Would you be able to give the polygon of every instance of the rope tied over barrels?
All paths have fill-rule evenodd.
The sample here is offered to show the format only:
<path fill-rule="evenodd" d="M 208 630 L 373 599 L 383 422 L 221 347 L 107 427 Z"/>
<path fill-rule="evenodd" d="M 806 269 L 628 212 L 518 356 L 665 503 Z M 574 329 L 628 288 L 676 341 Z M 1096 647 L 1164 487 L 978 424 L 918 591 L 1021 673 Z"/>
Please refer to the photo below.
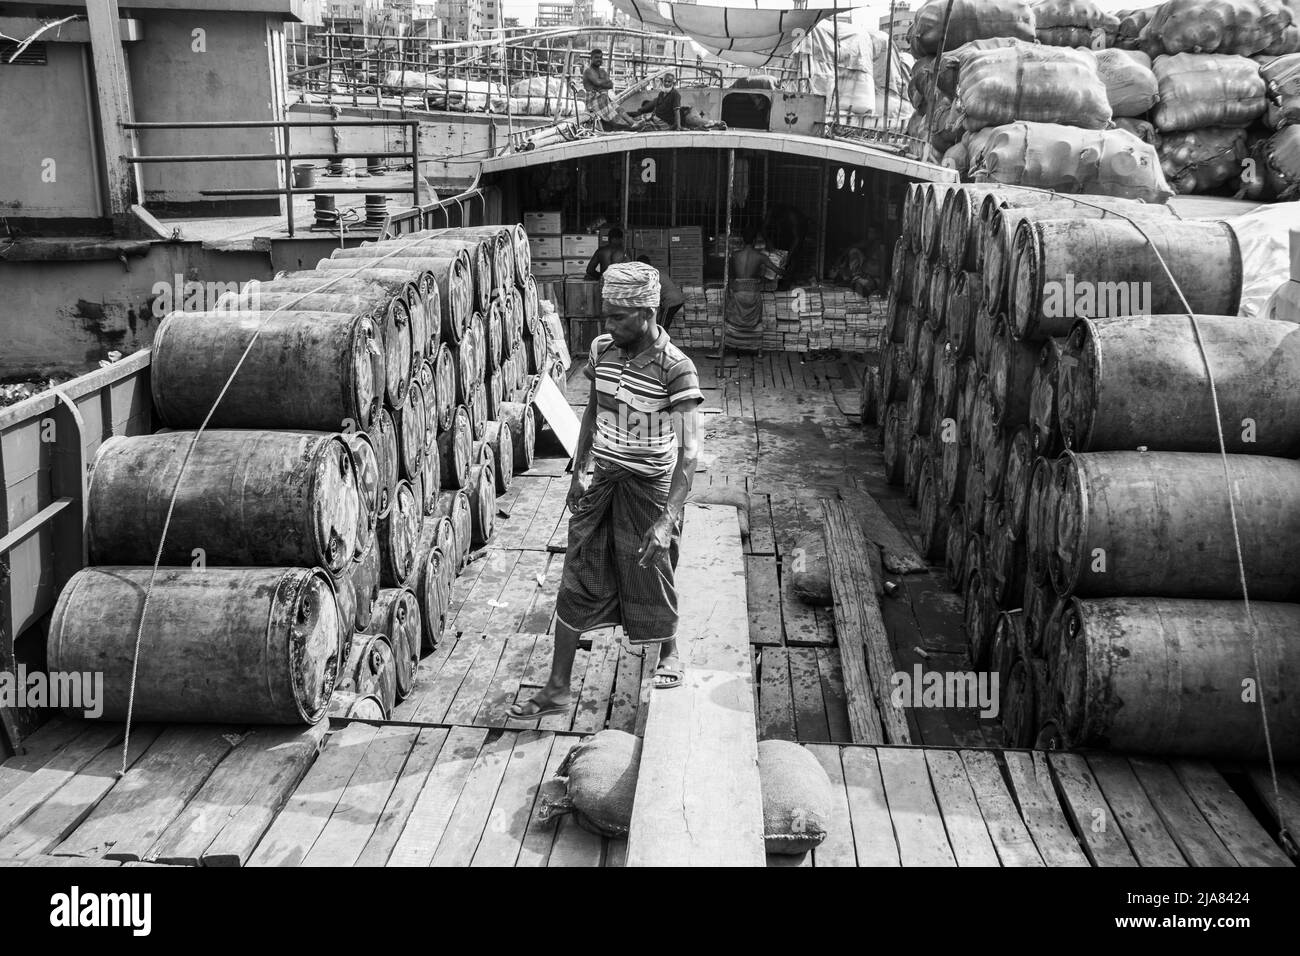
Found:
<path fill-rule="evenodd" d="M 181 483 L 195 447 L 267 324 L 276 315 L 283 311 L 289 310 L 310 296 L 323 292 L 341 280 L 355 278 L 360 271 L 375 268 L 377 263 L 392 257 L 399 257 L 408 248 L 419 243 L 425 237 L 413 238 L 410 242 L 394 246 L 392 250 L 374 258 L 358 258 L 356 267 L 340 270 L 313 289 L 299 294 L 289 302 L 273 309 L 263 317 L 187 447 L 181 462 L 169 500 L 158 547 L 144 594 L 132 655 L 132 664 L 120 768 L 115 775 L 118 780 L 124 777 L 129 767 L 130 742 L 138 675 L 138 662 L 150 600 L 162 558 Z"/>
<path fill-rule="evenodd" d="M 1101 210 L 1104 214 L 1125 220 L 1136 229 L 1152 252 L 1178 298 L 1191 327 L 1199 354 L 1206 372 L 1227 495 L 1239 581 L 1250 635 L 1251 653 L 1257 684 L 1260 688 L 1259 701 L 1265 746 L 1279 828 L 1278 839 L 1294 854 L 1298 848 L 1285 815 L 1286 809 L 1281 797 L 1276 762 L 1269 723 L 1266 698 L 1262 688 L 1262 671 L 1259 652 L 1259 629 L 1251 605 L 1236 507 L 1216 382 L 1198 322 L 1189 302 L 1160 250 L 1138 220 L 1105 204 L 1089 201 L 1075 194 L 1061 194 L 1056 191 L 1037 187 L 1020 186 L 1016 188 L 1068 198 L 1080 204 Z"/>

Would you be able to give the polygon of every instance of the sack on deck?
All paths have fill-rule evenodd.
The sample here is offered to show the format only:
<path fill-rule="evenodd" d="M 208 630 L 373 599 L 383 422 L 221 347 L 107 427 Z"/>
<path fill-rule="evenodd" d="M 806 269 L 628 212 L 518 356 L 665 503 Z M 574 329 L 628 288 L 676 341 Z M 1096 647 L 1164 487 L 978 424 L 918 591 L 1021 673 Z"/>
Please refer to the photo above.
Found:
<path fill-rule="evenodd" d="M 826 837 L 832 803 L 831 783 L 824 769 L 813 754 L 797 743 L 783 740 L 766 740 L 758 742 L 758 760 L 763 808 L 765 845 L 768 853 L 796 855 L 819 846 Z"/>
<path fill-rule="evenodd" d="M 1038 44 L 1008 37 L 996 37 L 980 40 L 972 41 L 945 53 L 939 60 L 936 69 L 935 80 L 939 91 L 950 97 L 956 96 L 958 83 L 962 68 L 979 54 L 990 50 L 1014 48 L 1019 49 L 1033 49 Z"/>
<path fill-rule="evenodd" d="M 606 836 L 621 837 L 629 833 L 638 774 L 641 745 L 640 738 L 619 730 L 604 730 L 582 740 L 572 748 L 556 771 L 557 782 L 549 782 L 543 789 L 539 820 L 545 821 L 568 812 L 574 812 L 579 823 L 585 828 Z"/>
<path fill-rule="evenodd" d="M 1039 42 L 1046 45 L 1069 47 L 1086 47 L 1097 50 L 1113 45 L 1119 26 L 1119 17 L 1104 10 L 1090 0 L 1042 0 L 1032 6 L 1036 21 L 1036 32 Z"/>
<path fill-rule="evenodd" d="M 1242 56 L 1181 53 L 1173 56 L 1158 56 L 1152 67 L 1158 83 L 1159 100 L 1152 117 L 1157 128 L 1165 133 L 1209 127 L 1245 127 L 1263 115 L 1266 109 L 1265 84 L 1255 61 Z"/>
<path fill-rule="evenodd" d="M 1119 23 L 1113 46 L 1120 49 L 1131 50 L 1140 49 L 1142 31 L 1159 8 L 1157 4 L 1146 8 L 1118 11 Z"/>
<path fill-rule="evenodd" d="M 828 607 L 834 603 L 830 578 L 829 563 L 821 530 L 805 534 L 796 540 L 789 565 L 794 593 L 806 604 Z"/>
<path fill-rule="evenodd" d="M 1036 40 L 1034 11 L 1027 0 L 930 0 L 918 10 L 908 34 L 912 54 L 918 57 L 935 55 L 942 44 L 945 49 L 954 49 L 969 41 L 997 37 L 1013 37 L 1029 41 Z M 951 10 L 945 38 L 944 17 L 951 2 Z"/>
<path fill-rule="evenodd" d="M 1112 118 L 1105 85 L 1098 74 L 1096 58 L 1090 51 L 1038 46 L 997 49 L 981 52 L 970 59 L 960 71 L 957 101 L 964 114 L 966 128 L 972 130 L 1019 121 L 1058 123 L 1089 129 L 1104 129 Z"/>
<path fill-rule="evenodd" d="M 1161 135 L 1149 121 L 1131 117 L 1117 117 L 1112 121 L 1114 128 L 1122 129 L 1134 135 L 1143 142 L 1154 146 L 1158 149 L 1161 142 Z"/>
<path fill-rule="evenodd" d="M 1110 49 L 1096 52 L 1098 74 L 1106 89 L 1106 93 L 1113 117 L 1138 117 L 1148 112 L 1158 102 L 1158 85 L 1149 57 L 1140 51 Z"/>
<path fill-rule="evenodd" d="M 1242 129 L 1213 127 L 1164 135 L 1158 150 L 1164 174 L 1171 187 L 1182 194 L 1207 192 L 1239 176 L 1242 171 L 1242 162 L 1247 157 L 1246 131 Z"/>

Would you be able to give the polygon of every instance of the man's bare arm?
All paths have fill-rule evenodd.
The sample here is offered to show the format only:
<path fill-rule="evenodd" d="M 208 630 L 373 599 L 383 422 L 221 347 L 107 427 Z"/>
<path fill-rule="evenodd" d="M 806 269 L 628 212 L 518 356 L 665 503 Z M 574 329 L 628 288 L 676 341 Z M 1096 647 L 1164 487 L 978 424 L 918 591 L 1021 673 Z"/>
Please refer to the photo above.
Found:
<path fill-rule="evenodd" d="M 691 489 L 700 451 L 699 403 L 693 400 L 688 408 L 672 410 L 673 424 L 679 438 L 677 460 L 672 476 L 668 499 L 663 513 L 645 534 L 641 546 L 639 563 L 641 567 L 649 567 L 671 546 L 672 538 L 681 521 L 685 503 Z"/>
<path fill-rule="evenodd" d="M 575 510 L 575 505 L 586 491 L 585 474 L 590 461 L 597 408 L 596 384 L 592 380 L 589 398 L 581 423 L 579 435 L 573 463 L 573 473 L 567 502 L 570 512 Z"/>

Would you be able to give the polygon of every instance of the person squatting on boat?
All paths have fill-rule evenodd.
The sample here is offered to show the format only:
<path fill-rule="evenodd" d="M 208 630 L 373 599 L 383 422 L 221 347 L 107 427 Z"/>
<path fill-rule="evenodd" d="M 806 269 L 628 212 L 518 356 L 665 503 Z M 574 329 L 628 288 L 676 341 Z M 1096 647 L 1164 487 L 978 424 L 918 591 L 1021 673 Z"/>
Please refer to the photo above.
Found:
<path fill-rule="evenodd" d="M 652 680 L 656 689 L 680 686 L 684 673 L 677 650 L 678 604 L 675 580 L 684 508 L 699 455 L 699 406 L 703 399 L 694 365 L 655 321 L 660 301 L 660 275 L 653 266 L 632 262 L 611 265 L 603 275 L 602 296 L 606 333 L 593 340 L 584 372 L 591 382 L 588 405 L 581 424 L 568 503 L 571 514 L 564 565 L 556 608 L 556 632 L 552 669 L 546 684 L 530 699 L 513 704 L 510 717 L 527 720 L 569 711 L 572 664 L 582 633 L 621 624 L 630 644 L 659 644 L 659 661 Z"/>

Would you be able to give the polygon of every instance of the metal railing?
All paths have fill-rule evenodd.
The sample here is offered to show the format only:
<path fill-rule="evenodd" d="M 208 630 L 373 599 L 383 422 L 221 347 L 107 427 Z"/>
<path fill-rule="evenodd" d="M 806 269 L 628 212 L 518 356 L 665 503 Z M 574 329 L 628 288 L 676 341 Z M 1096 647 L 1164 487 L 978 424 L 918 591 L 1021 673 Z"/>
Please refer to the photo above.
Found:
<path fill-rule="evenodd" d="M 418 121 L 411 119 L 390 120 L 320 120 L 130 122 L 122 124 L 125 129 L 151 130 L 277 129 L 283 132 L 283 148 L 276 152 L 262 153 L 156 155 L 129 156 L 127 161 L 134 164 L 274 161 L 280 163 L 284 185 L 275 187 L 207 189 L 199 191 L 204 196 L 285 196 L 288 236 L 295 235 L 294 196 L 301 194 L 353 195 L 360 194 L 411 194 L 413 207 L 417 207 L 422 180 L 419 172 L 418 141 Z M 294 186 L 292 166 L 295 160 L 312 159 L 336 160 L 355 157 L 409 159 L 411 166 L 411 186 L 332 187 L 320 186 L 298 187 Z M 290 130 L 296 128 L 330 127 L 335 128 L 370 128 L 401 126 L 408 130 L 410 147 L 406 150 L 337 149 L 324 153 L 292 153 Z"/>

